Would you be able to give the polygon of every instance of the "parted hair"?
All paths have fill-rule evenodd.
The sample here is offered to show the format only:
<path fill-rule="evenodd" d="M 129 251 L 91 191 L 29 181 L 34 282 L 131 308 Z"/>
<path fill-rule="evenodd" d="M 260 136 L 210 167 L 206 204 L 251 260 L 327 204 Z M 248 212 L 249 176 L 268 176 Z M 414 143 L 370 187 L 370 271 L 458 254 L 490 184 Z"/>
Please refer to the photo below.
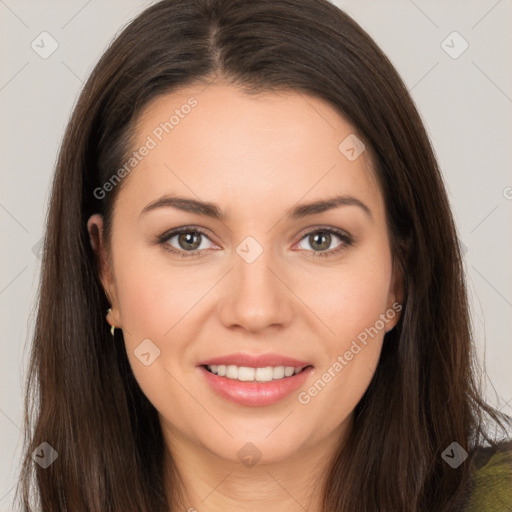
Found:
<path fill-rule="evenodd" d="M 26 382 L 24 457 L 16 494 L 23 512 L 163 512 L 170 509 L 164 483 L 165 448 L 157 412 L 138 386 L 128 362 L 122 332 L 112 338 L 104 316 L 109 307 L 87 231 L 87 220 L 93 213 L 102 213 L 108 247 L 113 207 L 123 184 L 101 199 L 93 193 L 121 167 L 131 147 L 135 124 L 144 107 L 153 99 L 178 89 L 222 78 L 247 93 L 293 91 L 314 95 L 332 105 L 359 133 L 374 157 L 375 171 L 384 198 L 393 256 L 403 272 L 405 292 L 402 314 L 396 327 L 385 335 L 380 359 L 371 383 L 355 409 L 354 429 L 332 455 L 323 487 L 322 512 L 452 512 L 463 508 L 470 475 L 470 457 L 481 444 L 498 445 L 498 437 L 489 435 L 489 424 L 506 436 L 510 418 L 490 406 L 483 398 L 470 318 L 461 249 L 440 170 L 421 119 L 407 89 L 393 65 L 368 34 L 350 16 L 326 0 L 163 0 L 145 9 L 118 34 L 98 62 L 84 86 L 69 120 L 58 156 L 47 213 L 37 311 Z M 471 455 L 465 463 L 455 470 L 442 459 L 442 453 L 454 440 Z M 34 463 L 31 452 L 45 441 L 59 453 L 56 461 L 45 469 Z"/>

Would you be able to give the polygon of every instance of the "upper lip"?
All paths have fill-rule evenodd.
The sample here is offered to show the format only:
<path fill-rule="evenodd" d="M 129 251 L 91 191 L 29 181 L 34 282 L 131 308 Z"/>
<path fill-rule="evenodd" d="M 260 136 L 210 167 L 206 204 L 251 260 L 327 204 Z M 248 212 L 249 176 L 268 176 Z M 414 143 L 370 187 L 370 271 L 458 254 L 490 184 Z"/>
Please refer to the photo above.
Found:
<path fill-rule="evenodd" d="M 273 353 L 254 355 L 246 353 L 237 353 L 217 357 L 205 360 L 198 363 L 198 366 L 225 365 L 234 365 L 238 366 L 260 368 L 272 366 L 299 367 L 304 367 L 312 364 L 293 358 Z"/>

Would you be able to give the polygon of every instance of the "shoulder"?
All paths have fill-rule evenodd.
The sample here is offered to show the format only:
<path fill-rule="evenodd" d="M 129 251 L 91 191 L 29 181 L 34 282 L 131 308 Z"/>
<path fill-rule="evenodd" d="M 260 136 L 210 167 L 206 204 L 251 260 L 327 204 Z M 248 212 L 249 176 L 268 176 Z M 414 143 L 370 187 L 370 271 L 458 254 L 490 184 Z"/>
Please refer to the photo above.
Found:
<path fill-rule="evenodd" d="M 491 446 L 480 446 L 473 451 L 471 459 L 471 472 L 468 493 L 468 499 L 464 508 L 464 512 L 501 512 L 512 511 L 512 442 L 506 442 Z"/>

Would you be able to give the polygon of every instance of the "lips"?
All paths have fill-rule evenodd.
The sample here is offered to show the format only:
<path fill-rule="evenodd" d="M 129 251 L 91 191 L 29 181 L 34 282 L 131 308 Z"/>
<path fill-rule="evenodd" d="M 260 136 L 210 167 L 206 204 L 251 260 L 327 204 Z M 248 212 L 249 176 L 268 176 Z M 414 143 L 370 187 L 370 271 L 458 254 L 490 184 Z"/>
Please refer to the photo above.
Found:
<path fill-rule="evenodd" d="M 288 397 L 295 391 L 304 384 L 313 371 L 313 366 L 305 361 L 277 354 L 268 354 L 256 355 L 237 353 L 201 361 L 198 365 L 199 374 L 214 393 L 226 400 L 244 406 L 267 406 L 278 403 Z M 210 372 L 211 366 L 222 366 L 226 368 L 232 366 L 251 368 L 285 367 L 294 368 L 298 373 L 276 380 L 265 382 L 252 381 L 248 382 L 237 380 Z"/>
<path fill-rule="evenodd" d="M 255 355 L 244 353 L 236 353 L 217 357 L 205 360 L 198 363 L 198 366 L 227 365 L 243 366 L 257 368 L 282 366 L 289 367 L 306 367 L 312 363 L 281 355 L 271 353 L 267 354 Z"/>

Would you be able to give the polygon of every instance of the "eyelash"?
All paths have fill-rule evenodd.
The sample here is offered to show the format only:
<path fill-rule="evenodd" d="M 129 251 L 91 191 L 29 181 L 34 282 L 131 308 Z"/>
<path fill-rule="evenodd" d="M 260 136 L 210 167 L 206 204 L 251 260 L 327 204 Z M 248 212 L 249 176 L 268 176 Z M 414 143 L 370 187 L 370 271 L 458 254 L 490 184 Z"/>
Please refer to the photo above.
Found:
<path fill-rule="evenodd" d="M 168 241 L 175 236 L 184 233 L 197 233 L 208 238 L 207 233 L 200 228 L 198 228 L 191 226 L 179 228 L 164 233 L 157 237 L 156 243 L 160 245 L 166 250 L 183 257 L 191 257 L 200 255 L 207 250 L 181 251 L 176 249 L 168 244 Z M 328 251 L 310 251 L 314 253 L 310 257 L 328 257 L 336 255 L 354 243 L 350 235 L 343 231 L 336 228 L 328 227 L 318 227 L 303 234 L 300 239 L 299 242 L 308 236 L 319 232 L 333 234 L 339 237 L 343 243 L 339 245 L 336 249 L 332 249 Z"/>

